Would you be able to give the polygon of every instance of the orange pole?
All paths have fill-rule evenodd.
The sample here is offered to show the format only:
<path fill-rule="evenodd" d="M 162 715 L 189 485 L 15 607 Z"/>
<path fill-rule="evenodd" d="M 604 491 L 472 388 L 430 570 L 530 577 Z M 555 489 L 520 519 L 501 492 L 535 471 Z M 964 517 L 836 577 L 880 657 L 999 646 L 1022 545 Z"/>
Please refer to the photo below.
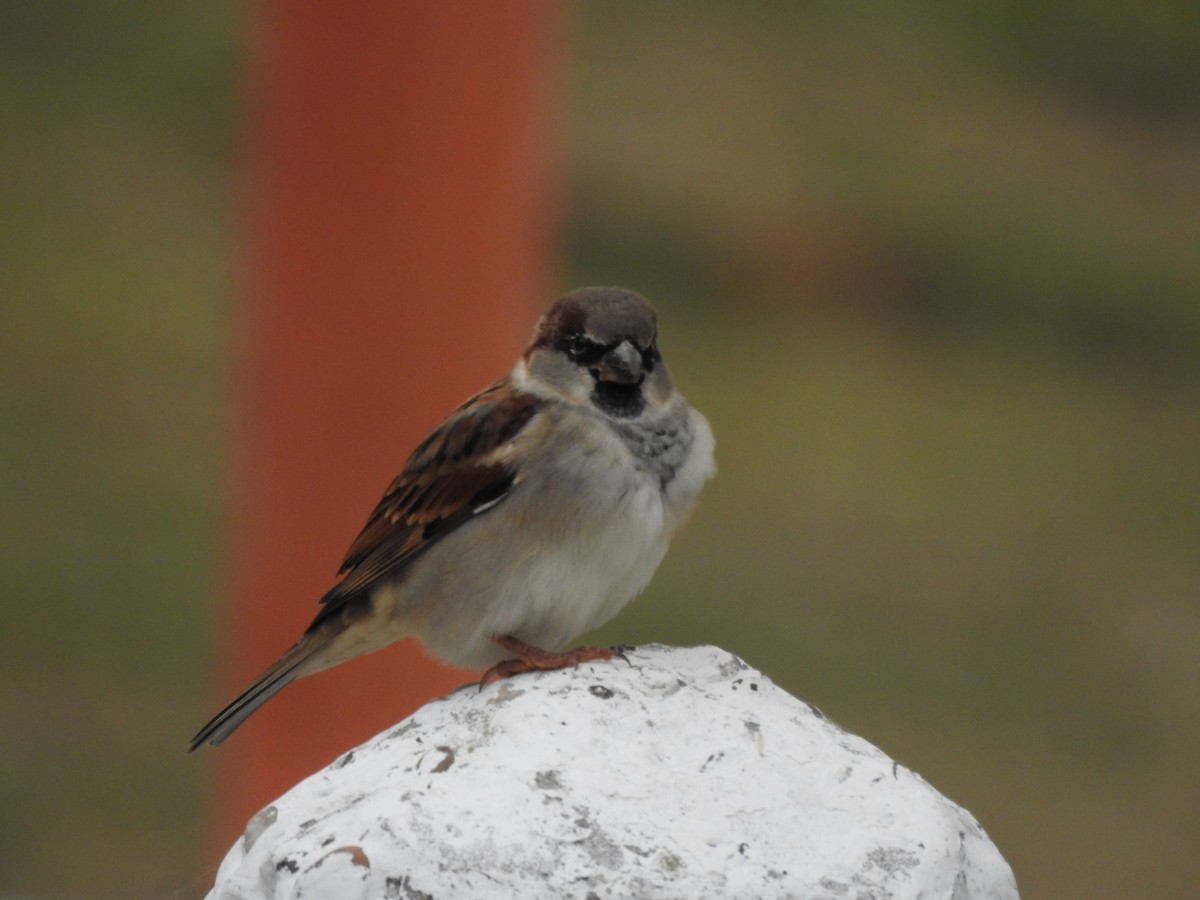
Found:
<path fill-rule="evenodd" d="M 454 405 L 508 370 L 547 294 L 549 120 L 559 40 L 551 0 L 316 3 L 265 0 L 257 6 L 252 62 L 246 193 L 246 294 L 238 341 L 229 590 L 223 620 L 223 703 L 285 650 L 309 623 L 351 540 L 413 447 Z M 216 843 L 223 853 L 251 815 L 304 776 L 472 675 L 435 665 L 411 640 L 295 684 L 271 701 L 226 743 L 206 751 L 217 765 Z"/>

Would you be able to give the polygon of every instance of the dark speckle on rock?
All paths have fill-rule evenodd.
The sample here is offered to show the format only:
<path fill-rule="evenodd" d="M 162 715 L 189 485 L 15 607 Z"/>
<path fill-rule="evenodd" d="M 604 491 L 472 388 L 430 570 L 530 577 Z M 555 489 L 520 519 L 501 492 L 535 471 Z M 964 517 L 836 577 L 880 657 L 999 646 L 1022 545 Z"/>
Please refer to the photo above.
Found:
<path fill-rule="evenodd" d="M 410 876 L 388 877 L 385 882 L 385 899 L 390 900 L 435 900 L 434 895 L 411 887 Z"/>
<path fill-rule="evenodd" d="M 487 701 L 488 705 L 500 705 L 508 703 L 520 697 L 526 693 L 525 690 L 513 687 L 513 685 L 506 681 L 502 681 L 499 685 L 495 692 Z"/>
<path fill-rule="evenodd" d="M 851 886 L 847 883 L 838 881 L 827 877 L 822 877 L 819 882 L 820 886 L 826 890 L 836 895 L 840 896 L 848 894 Z"/>
<path fill-rule="evenodd" d="M 868 852 L 864 869 L 875 867 L 889 874 L 893 874 L 913 868 L 920 864 L 920 857 L 914 852 L 901 847 L 880 847 Z"/>
<path fill-rule="evenodd" d="M 725 755 L 724 751 L 717 751 L 717 752 L 710 754 L 699 770 L 702 773 L 708 769 L 710 765 L 723 759 Z"/>
<path fill-rule="evenodd" d="M 719 665 L 718 669 L 723 676 L 728 677 L 748 669 L 750 667 L 743 660 L 731 654 L 728 658 Z"/>
<path fill-rule="evenodd" d="M 448 770 L 452 766 L 456 759 L 454 751 L 448 746 L 437 746 L 437 750 L 445 754 L 433 769 L 433 773 L 442 773 Z"/>
<path fill-rule="evenodd" d="M 622 849 L 600 828 L 592 825 L 592 832 L 579 843 L 595 865 L 611 870 L 619 870 L 623 864 L 624 858 Z"/>
<path fill-rule="evenodd" d="M 613 691 L 602 685 L 596 685 L 589 686 L 588 690 L 590 694 L 601 699 L 609 699 L 613 697 Z"/>
<path fill-rule="evenodd" d="M 285 858 L 276 863 L 275 869 L 278 871 L 286 870 L 292 873 L 297 872 L 299 868 L 298 863 L 293 859 L 285 857 Z"/>

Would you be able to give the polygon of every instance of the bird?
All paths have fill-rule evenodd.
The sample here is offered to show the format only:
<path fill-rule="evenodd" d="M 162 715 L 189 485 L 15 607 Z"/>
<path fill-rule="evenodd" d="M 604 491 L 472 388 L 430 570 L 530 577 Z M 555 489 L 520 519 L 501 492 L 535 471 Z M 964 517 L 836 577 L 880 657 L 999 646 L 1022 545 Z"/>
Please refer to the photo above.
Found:
<path fill-rule="evenodd" d="M 562 295 L 539 319 L 531 340 L 508 375 L 463 402 L 416 447 L 349 548 L 334 586 L 319 599 L 319 610 L 298 641 L 193 736 L 188 749 L 221 742 L 287 684 L 408 637 L 416 637 L 434 656 L 457 667 L 486 669 L 479 686 L 519 674 L 612 659 L 620 650 L 592 647 L 564 650 L 575 638 L 609 621 L 647 585 L 668 549 L 670 538 L 691 514 L 704 483 L 716 473 L 711 425 L 676 389 L 659 350 L 657 316 L 651 304 L 638 293 L 618 287 L 586 287 Z"/>

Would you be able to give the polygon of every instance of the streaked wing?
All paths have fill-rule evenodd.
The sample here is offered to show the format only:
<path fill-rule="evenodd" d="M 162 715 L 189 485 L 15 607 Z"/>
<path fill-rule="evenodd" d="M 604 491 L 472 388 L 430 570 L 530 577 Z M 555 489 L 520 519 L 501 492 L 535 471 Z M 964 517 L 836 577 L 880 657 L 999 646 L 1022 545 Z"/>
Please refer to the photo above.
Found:
<path fill-rule="evenodd" d="M 313 625 L 370 588 L 382 577 L 397 573 L 428 547 L 470 519 L 497 505 L 511 489 L 518 474 L 504 450 L 532 419 L 540 401 L 531 395 L 514 392 L 505 378 L 463 403 L 416 448 L 402 471 L 390 486 L 349 550 L 340 570 L 344 577 L 319 601 L 325 605 Z"/>

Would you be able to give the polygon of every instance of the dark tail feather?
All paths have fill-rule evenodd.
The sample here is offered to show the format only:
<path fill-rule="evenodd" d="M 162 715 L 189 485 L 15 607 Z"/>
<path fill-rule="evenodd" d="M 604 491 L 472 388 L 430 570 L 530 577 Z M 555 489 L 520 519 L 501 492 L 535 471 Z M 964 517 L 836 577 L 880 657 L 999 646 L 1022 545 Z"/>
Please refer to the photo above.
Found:
<path fill-rule="evenodd" d="M 283 657 L 270 667 L 249 687 L 223 709 L 192 738 L 188 748 L 189 753 L 206 742 L 216 746 L 228 737 L 249 717 L 277 693 L 302 674 L 297 670 L 327 643 L 306 635 L 306 639 L 286 653 Z"/>

